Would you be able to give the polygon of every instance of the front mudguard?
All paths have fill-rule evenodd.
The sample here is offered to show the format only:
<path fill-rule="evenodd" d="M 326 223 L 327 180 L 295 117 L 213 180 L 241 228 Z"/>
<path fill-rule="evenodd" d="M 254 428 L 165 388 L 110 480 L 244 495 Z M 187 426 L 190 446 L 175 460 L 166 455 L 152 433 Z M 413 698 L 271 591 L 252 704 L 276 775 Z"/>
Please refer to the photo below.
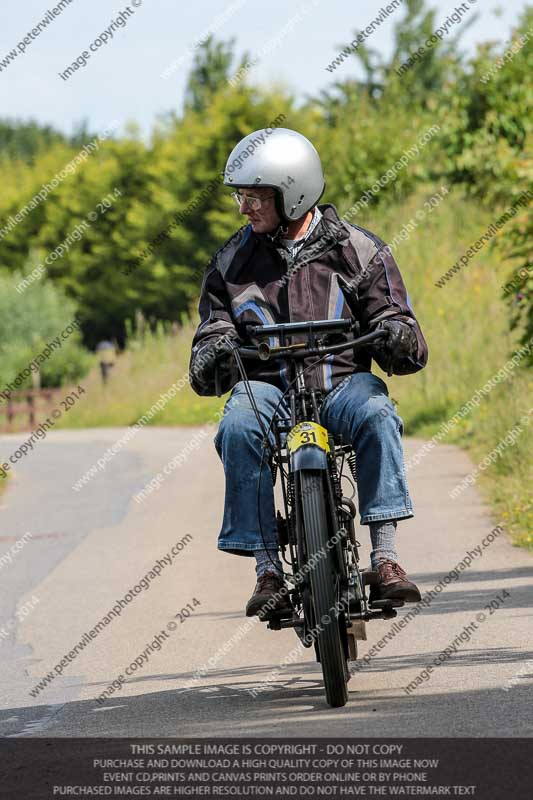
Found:
<path fill-rule="evenodd" d="M 308 444 L 301 447 L 290 456 L 290 463 L 291 471 L 294 472 L 305 469 L 328 470 L 327 454 L 322 449 L 313 444 Z"/>

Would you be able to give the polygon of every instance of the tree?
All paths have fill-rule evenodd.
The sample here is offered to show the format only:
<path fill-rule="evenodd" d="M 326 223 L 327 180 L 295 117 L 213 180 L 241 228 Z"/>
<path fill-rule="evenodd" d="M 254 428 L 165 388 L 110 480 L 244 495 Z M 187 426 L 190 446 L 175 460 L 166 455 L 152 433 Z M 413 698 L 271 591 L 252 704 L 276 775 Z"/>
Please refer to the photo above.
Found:
<path fill-rule="evenodd" d="M 50 126 L 44 126 L 32 121 L 24 122 L 5 120 L 0 120 L 0 156 L 9 159 L 21 159 L 28 162 L 33 161 L 37 154 L 46 150 L 53 144 L 60 142 L 65 143 L 67 140 L 65 136 Z"/>
<path fill-rule="evenodd" d="M 92 362 L 90 355 L 80 345 L 81 335 L 75 323 L 71 333 L 67 327 L 75 320 L 76 310 L 75 303 L 68 299 L 63 291 L 48 281 L 34 283 L 23 292 L 18 292 L 16 287 L 24 277 L 19 271 L 11 274 L 0 272 L 0 392 L 9 384 L 13 384 L 23 371 L 30 373 L 16 384 L 19 389 L 32 387 L 31 375 L 39 368 L 41 386 L 57 386 L 77 380 L 87 372 Z M 60 346 L 56 343 L 41 364 L 36 359 L 56 337 L 60 337 Z M 28 274 L 35 265 L 35 261 L 30 260 L 24 273 Z"/>
<path fill-rule="evenodd" d="M 192 68 L 187 81 L 185 96 L 185 110 L 192 110 L 198 112 L 203 112 L 209 104 L 210 100 L 219 90 L 225 86 L 232 73 L 231 66 L 234 60 L 234 49 L 235 37 L 227 41 L 216 41 L 211 33 L 205 41 L 201 43 L 195 54 Z M 240 68 L 245 63 L 246 57 L 239 65 L 233 72 Z"/>
<path fill-rule="evenodd" d="M 32 164 L 38 155 L 46 151 L 56 144 L 68 144 L 78 148 L 93 138 L 90 132 L 86 120 L 78 123 L 72 136 L 67 136 L 48 125 L 43 125 L 33 121 L 24 122 L 5 119 L 0 121 L 0 158 L 12 160 L 21 160 Z"/>
<path fill-rule="evenodd" d="M 427 7 L 425 0 L 405 0 L 404 5 L 407 13 L 395 24 L 392 54 L 387 58 L 363 40 L 354 47 L 352 54 L 362 68 L 363 79 L 348 78 L 334 84 L 333 98 L 339 94 L 353 93 L 354 89 L 361 89 L 377 103 L 391 85 L 401 80 L 401 90 L 396 93 L 396 101 L 411 108 L 416 104 L 426 107 L 435 93 L 441 91 L 447 79 L 456 75 L 456 67 L 461 63 L 463 56 L 459 49 L 460 40 L 466 31 L 477 19 L 478 15 L 474 13 L 462 20 L 453 34 L 449 25 L 447 36 L 442 30 L 442 37 L 431 42 L 431 38 L 439 27 L 436 9 Z M 352 42 L 356 40 L 361 31 L 355 29 Z"/>

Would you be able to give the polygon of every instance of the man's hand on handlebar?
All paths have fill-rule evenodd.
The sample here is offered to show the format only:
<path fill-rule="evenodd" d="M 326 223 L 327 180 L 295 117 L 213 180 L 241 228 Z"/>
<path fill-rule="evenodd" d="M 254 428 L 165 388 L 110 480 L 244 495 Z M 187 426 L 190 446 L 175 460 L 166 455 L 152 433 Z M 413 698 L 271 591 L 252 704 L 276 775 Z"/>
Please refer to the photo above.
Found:
<path fill-rule="evenodd" d="M 388 337 L 378 341 L 373 347 L 373 356 L 383 371 L 390 376 L 399 369 L 402 362 L 408 358 L 416 358 L 418 346 L 416 333 L 406 322 L 393 319 L 388 319 L 379 323 L 376 330 L 384 330 L 388 332 Z"/>
<path fill-rule="evenodd" d="M 207 384 L 212 380 L 217 364 L 219 371 L 221 381 L 229 377 L 234 367 L 233 354 L 233 350 L 235 346 L 240 346 L 243 342 L 237 334 L 230 333 L 222 335 L 213 341 L 206 344 L 196 360 L 195 367 L 196 378 L 202 383 Z"/>

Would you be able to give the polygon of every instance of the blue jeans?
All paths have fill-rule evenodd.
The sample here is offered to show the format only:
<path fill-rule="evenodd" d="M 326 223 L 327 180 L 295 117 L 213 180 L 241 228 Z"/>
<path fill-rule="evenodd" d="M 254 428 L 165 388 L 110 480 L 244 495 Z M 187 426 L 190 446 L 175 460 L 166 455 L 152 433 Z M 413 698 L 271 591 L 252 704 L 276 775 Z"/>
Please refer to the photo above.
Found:
<path fill-rule="evenodd" d="M 366 525 L 372 522 L 405 519 L 413 516 L 413 509 L 406 482 L 402 444 L 403 424 L 388 396 L 387 386 L 379 377 L 369 372 L 359 372 L 348 376 L 326 395 L 321 410 L 321 424 L 334 434 L 341 434 L 344 442 L 353 444 L 357 461 L 357 484 L 361 524 Z M 238 381 L 227 400 L 214 443 L 225 470 L 225 499 L 222 526 L 218 539 L 218 549 L 250 557 L 256 549 L 278 548 L 272 476 L 268 454 L 263 457 L 258 504 L 258 483 L 262 452 L 262 433 L 250 404 L 243 381 Z M 278 388 L 266 382 L 250 381 L 250 386 L 266 430 L 282 394 Z M 277 413 L 288 419 L 288 408 L 284 400 Z M 270 433 L 270 440 L 274 445 L 274 436 Z"/>

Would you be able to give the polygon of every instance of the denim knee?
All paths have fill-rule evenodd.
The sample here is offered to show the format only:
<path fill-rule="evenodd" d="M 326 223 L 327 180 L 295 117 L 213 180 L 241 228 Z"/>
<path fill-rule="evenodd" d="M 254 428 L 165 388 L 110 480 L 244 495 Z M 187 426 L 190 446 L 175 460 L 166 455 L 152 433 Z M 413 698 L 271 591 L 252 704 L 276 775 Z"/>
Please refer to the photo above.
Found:
<path fill-rule="evenodd" d="M 218 453 L 221 454 L 223 441 L 226 447 L 242 447 L 244 443 L 250 440 L 257 431 L 258 426 L 257 421 L 253 413 L 239 414 L 228 414 L 222 417 L 216 434 L 214 438 L 214 443 Z"/>
<path fill-rule="evenodd" d="M 359 425 L 378 427 L 383 425 L 392 427 L 398 430 L 401 424 L 401 421 L 396 412 L 395 407 L 387 395 L 375 395 L 368 398 L 359 410 Z"/>

